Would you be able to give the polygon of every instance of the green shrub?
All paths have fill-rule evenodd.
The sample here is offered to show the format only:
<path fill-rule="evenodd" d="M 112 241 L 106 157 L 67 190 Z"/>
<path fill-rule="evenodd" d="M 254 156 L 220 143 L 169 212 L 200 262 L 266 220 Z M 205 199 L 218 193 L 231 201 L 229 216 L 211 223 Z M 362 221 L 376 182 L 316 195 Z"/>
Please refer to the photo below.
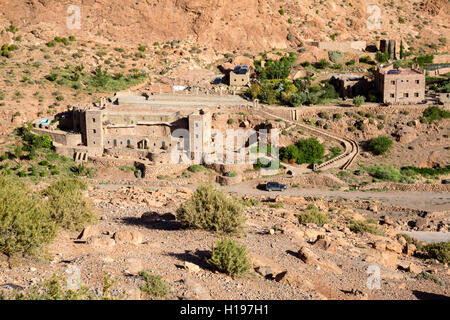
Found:
<path fill-rule="evenodd" d="M 340 63 L 342 60 L 344 56 L 342 52 L 340 51 L 330 51 L 328 52 L 329 60 L 332 62 L 336 64 Z"/>
<path fill-rule="evenodd" d="M 325 59 L 320 59 L 314 66 L 319 69 L 325 69 L 329 67 L 330 66 L 330 62 L 329 62 Z"/>
<path fill-rule="evenodd" d="M 416 275 L 416 279 L 422 279 L 431 280 L 437 284 L 441 286 L 443 286 L 445 285 L 444 282 L 432 274 L 426 271 L 423 271 Z"/>
<path fill-rule="evenodd" d="M 189 167 L 188 166 L 187 170 L 194 173 L 197 172 L 205 170 L 205 167 L 202 165 L 193 165 Z"/>
<path fill-rule="evenodd" d="M 427 253 L 429 257 L 437 260 L 442 263 L 450 263 L 450 241 L 446 241 L 448 242 L 431 243 L 424 246 L 423 250 Z"/>
<path fill-rule="evenodd" d="M 74 166 L 73 166 L 69 169 L 77 176 L 85 176 L 90 178 L 94 176 L 94 172 L 92 168 L 87 167 L 83 164 L 79 164 Z"/>
<path fill-rule="evenodd" d="M 327 223 L 329 219 L 327 215 L 319 210 L 316 206 L 312 205 L 309 205 L 306 210 L 301 213 L 298 217 L 298 219 L 299 223 L 304 225 L 308 223 L 312 223 L 320 226 Z"/>
<path fill-rule="evenodd" d="M 430 106 L 423 111 L 423 114 L 421 119 L 425 122 L 431 123 L 443 119 L 450 118 L 450 112 L 437 106 Z"/>
<path fill-rule="evenodd" d="M 401 171 L 397 169 L 391 167 L 379 165 L 378 165 L 367 168 L 367 172 L 373 177 L 379 180 L 385 181 L 400 182 L 409 182 L 410 178 L 406 175 L 403 175 Z"/>
<path fill-rule="evenodd" d="M 435 177 L 441 175 L 445 175 L 450 174 L 450 165 L 449 165 L 445 167 L 429 168 L 422 168 L 410 166 L 405 166 L 401 168 L 401 172 L 404 173 L 408 172 L 421 175 L 424 177 Z"/>
<path fill-rule="evenodd" d="M 214 232 L 225 233 L 238 233 L 242 232 L 245 219 L 243 215 L 243 209 L 239 201 L 233 198 L 226 196 L 223 192 L 216 189 L 211 185 L 207 184 L 199 187 L 190 199 L 183 203 L 177 210 L 177 219 L 181 222 L 182 226 L 189 228 L 206 230 Z"/>
<path fill-rule="evenodd" d="M 356 107 L 359 107 L 364 104 L 365 100 L 365 97 L 363 96 L 357 96 L 353 98 L 353 102 Z"/>
<path fill-rule="evenodd" d="M 323 159 L 325 151 L 324 145 L 319 142 L 316 138 L 300 139 L 295 145 L 290 145 L 286 147 L 282 147 L 280 150 L 280 158 L 288 161 L 293 160 L 299 164 L 308 163 L 310 164 L 317 163 Z"/>
<path fill-rule="evenodd" d="M 356 233 L 364 233 L 364 232 L 377 235 L 384 235 L 384 232 L 377 227 L 376 223 L 370 220 L 367 220 L 363 221 L 353 221 L 353 222 L 349 227 L 350 230 Z"/>
<path fill-rule="evenodd" d="M 0 252 L 8 256 L 12 256 L 18 254 L 34 254 L 45 245 L 51 242 L 56 235 L 56 226 L 54 222 L 50 220 L 48 208 L 36 194 L 31 193 L 28 186 L 14 178 L 5 176 L 0 174 Z"/>
<path fill-rule="evenodd" d="M 140 271 L 139 276 L 146 282 L 140 287 L 141 291 L 142 291 L 152 298 L 161 298 L 166 296 L 170 292 L 170 288 L 167 283 L 163 280 L 161 276 L 152 274 L 148 271 Z"/>
<path fill-rule="evenodd" d="M 249 271 L 251 266 L 250 259 L 249 259 L 245 245 L 241 245 L 237 243 L 232 239 L 228 238 L 217 242 L 211 253 L 211 258 L 207 260 L 208 264 L 220 272 L 222 272 L 232 276 L 237 276 L 242 275 Z"/>
<path fill-rule="evenodd" d="M 78 179 L 68 178 L 63 178 L 58 181 L 53 183 L 42 192 L 44 196 L 48 197 L 48 210 L 52 220 L 59 226 L 65 229 L 79 231 L 87 224 L 94 222 L 97 217 L 90 199 L 84 196 L 84 191 L 87 190 L 87 184 Z"/>
<path fill-rule="evenodd" d="M 383 136 L 381 135 L 377 137 L 370 139 L 368 143 L 368 148 L 372 153 L 376 155 L 380 155 L 384 154 L 390 150 L 393 144 L 393 142 L 391 138 L 387 136 Z"/>
<path fill-rule="evenodd" d="M 11 300 L 91 300 L 95 299 L 95 295 L 87 288 L 85 287 L 75 290 L 68 289 L 65 284 L 66 280 L 65 278 L 56 274 L 51 278 L 41 282 L 32 286 L 28 289 L 19 292 L 15 291 L 8 294 L 2 294 L 0 291 L 0 300 L 4 299 Z"/>

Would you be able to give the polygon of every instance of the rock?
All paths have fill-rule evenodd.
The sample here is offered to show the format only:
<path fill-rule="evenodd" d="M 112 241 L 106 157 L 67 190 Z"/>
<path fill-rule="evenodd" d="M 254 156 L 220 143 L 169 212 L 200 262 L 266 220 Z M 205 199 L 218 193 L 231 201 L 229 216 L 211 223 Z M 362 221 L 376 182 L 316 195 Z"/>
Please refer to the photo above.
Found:
<path fill-rule="evenodd" d="M 78 240 L 85 241 L 89 238 L 94 236 L 98 236 L 99 234 L 99 232 L 97 226 L 93 225 L 88 225 L 90 226 L 85 227 L 82 231 L 77 238 Z"/>
<path fill-rule="evenodd" d="M 349 235 L 353 233 L 352 232 L 348 227 L 344 227 L 342 230 L 342 231 L 345 235 Z"/>
<path fill-rule="evenodd" d="M 269 234 L 272 235 L 276 234 L 275 233 L 275 230 L 272 228 L 269 229 Z"/>
<path fill-rule="evenodd" d="M 418 273 L 422 272 L 421 268 L 412 263 L 410 263 L 407 269 L 408 272 L 415 274 L 420 274 Z"/>
<path fill-rule="evenodd" d="M 261 267 L 267 268 L 269 267 L 272 271 L 272 273 L 276 274 L 282 272 L 283 270 L 280 266 L 273 262 L 273 260 L 265 257 L 260 256 L 255 254 L 251 254 L 251 261 L 254 269 L 259 268 L 263 268 Z"/>
<path fill-rule="evenodd" d="M 402 253 L 403 249 L 403 247 L 400 243 L 392 241 L 389 241 L 386 245 L 386 250 L 394 252 L 399 254 Z"/>
<path fill-rule="evenodd" d="M 143 241 L 143 237 L 141 233 L 139 231 L 135 230 L 125 230 L 123 231 L 118 231 L 114 233 L 113 237 L 117 244 L 121 244 L 125 243 L 136 244 L 134 245 L 141 244 Z"/>
<path fill-rule="evenodd" d="M 186 286 L 187 291 L 184 294 L 183 298 L 189 300 L 210 300 L 212 299 L 208 290 L 206 289 L 193 279 L 191 277 L 187 276 L 183 279 L 183 281 Z"/>
<path fill-rule="evenodd" d="M 376 204 L 370 204 L 368 209 L 373 212 L 376 213 L 378 212 L 378 208 Z"/>
<path fill-rule="evenodd" d="M 298 252 L 298 256 L 304 263 L 308 264 L 317 265 L 318 263 L 318 258 L 311 250 L 304 246 L 300 248 L 300 249 Z"/>
<path fill-rule="evenodd" d="M 408 255 L 414 255 L 416 250 L 417 249 L 415 245 L 411 243 L 406 243 L 406 244 L 403 248 L 403 253 L 407 254 Z"/>
<path fill-rule="evenodd" d="M 315 242 L 319 236 L 323 236 L 325 235 L 324 232 L 318 231 L 319 230 L 309 229 L 309 228 L 305 230 L 304 234 L 307 240 L 311 242 Z"/>
<path fill-rule="evenodd" d="M 389 268 L 394 269 L 397 267 L 398 261 L 398 256 L 394 252 L 388 251 L 383 251 L 372 250 L 368 251 L 365 258 L 364 257 L 364 261 L 369 262 L 371 262 L 375 264 L 380 264 L 384 266 Z"/>
<path fill-rule="evenodd" d="M 103 248 L 111 248 L 115 246 L 116 242 L 115 240 L 109 237 L 103 236 L 100 236 L 96 237 L 92 237 L 88 239 L 87 243 L 94 247 Z"/>
<path fill-rule="evenodd" d="M 316 247 L 326 251 L 334 254 L 336 251 L 336 245 L 333 243 L 328 239 L 327 239 L 321 238 L 323 239 L 319 239 L 314 243 L 314 247 Z"/>
<path fill-rule="evenodd" d="M 196 273 L 200 271 L 202 269 L 199 266 L 193 263 L 186 261 L 185 261 L 183 266 L 185 266 L 183 267 L 189 271 L 189 272 L 193 272 Z"/>
<path fill-rule="evenodd" d="M 421 230 L 428 226 L 429 222 L 428 219 L 424 218 L 418 218 L 415 222 L 415 227 L 417 230 Z"/>
<path fill-rule="evenodd" d="M 399 237 L 398 240 L 401 245 L 405 246 L 407 243 L 406 239 L 403 237 Z"/>
<path fill-rule="evenodd" d="M 124 272 L 125 274 L 132 275 L 136 275 L 141 271 L 144 269 L 143 266 L 142 262 L 140 259 L 136 258 L 129 258 L 125 260 L 126 268 Z"/>
<path fill-rule="evenodd" d="M 334 262 L 320 258 L 309 249 L 307 247 L 303 246 L 299 251 L 298 253 L 298 257 L 305 263 L 309 265 L 313 265 L 319 268 L 339 274 L 342 274 L 342 271 Z"/>
<path fill-rule="evenodd" d="M 256 272 L 262 276 L 265 277 L 271 277 L 273 276 L 273 272 L 271 267 L 269 266 L 259 266 L 254 268 L 255 272 Z"/>
<path fill-rule="evenodd" d="M 386 250 L 386 242 L 381 240 L 377 240 L 379 241 L 376 241 L 372 243 L 372 247 L 377 250 L 382 250 L 382 251 Z"/>
<path fill-rule="evenodd" d="M 387 225 L 394 225 L 394 221 L 391 218 L 387 216 L 382 216 L 384 217 L 380 217 L 382 218 L 382 222 Z"/>

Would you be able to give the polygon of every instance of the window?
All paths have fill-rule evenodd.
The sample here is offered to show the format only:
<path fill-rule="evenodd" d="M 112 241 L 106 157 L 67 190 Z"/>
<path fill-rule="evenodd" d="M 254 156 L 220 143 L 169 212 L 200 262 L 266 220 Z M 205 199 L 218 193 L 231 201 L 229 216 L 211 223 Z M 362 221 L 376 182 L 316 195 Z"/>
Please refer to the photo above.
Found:
<path fill-rule="evenodd" d="M 417 85 L 418 84 L 420 83 L 420 80 L 417 80 L 415 81 Z"/>
<path fill-rule="evenodd" d="M 95 118 L 92 119 L 93 121 L 94 124 L 96 121 L 96 119 Z"/>
<path fill-rule="evenodd" d="M 415 93 L 415 97 L 419 97 L 419 93 Z"/>
<path fill-rule="evenodd" d="M 127 143 L 128 147 L 131 143 L 131 142 L 128 138 Z"/>
<path fill-rule="evenodd" d="M 391 98 L 394 98 L 395 96 L 394 92 L 393 94 L 392 92 L 390 95 Z"/>
<path fill-rule="evenodd" d="M 96 133 L 96 129 L 93 129 L 93 133 L 95 134 Z"/>
<path fill-rule="evenodd" d="M 409 96 L 409 94 L 408 93 L 404 93 L 403 97 L 404 95 L 404 98 L 408 98 Z"/>
<path fill-rule="evenodd" d="M 390 82 L 392 83 L 390 84 L 395 85 L 395 80 L 394 80 Z"/>

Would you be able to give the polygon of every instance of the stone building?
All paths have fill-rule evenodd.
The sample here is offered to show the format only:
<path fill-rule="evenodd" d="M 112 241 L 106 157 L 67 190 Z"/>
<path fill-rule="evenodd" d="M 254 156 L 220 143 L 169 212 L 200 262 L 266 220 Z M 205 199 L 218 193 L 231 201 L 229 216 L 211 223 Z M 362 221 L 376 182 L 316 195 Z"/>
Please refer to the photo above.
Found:
<path fill-rule="evenodd" d="M 441 104 L 450 104 L 450 93 L 437 93 L 437 95 L 438 99 Z"/>
<path fill-rule="evenodd" d="M 369 83 L 367 79 L 363 76 L 352 74 L 341 74 L 339 75 L 335 75 L 330 78 L 330 84 L 332 84 L 341 98 L 352 98 L 359 95 L 364 95 L 368 92 L 369 88 Z"/>
<path fill-rule="evenodd" d="M 195 153 L 201 155 L 207 152 L 211 135 L 211 113 L 197 108 L 178 108 L 166 106 L 159 106 L 149 103 L 149 97 L 144 95 L 116 95 L 108 104 L 104 100 L 100 105 L 82 106 L 76 106 L 62 116 L 65 131 L 57 130 L 49 133 L 56 144 L 56 149 L 67 156 L 71 156 L 77 153 L 85 153 L 91 156 L 111 155 L 120 157 L 158 159 L 164 154 L 169 158 L 171 149 L 175 147 L 188 151 L 191 156 Z M 69 141 L 76 141 L 76 144 L 67 143 L 68 139 L 58 135 L 70 136 L 74 135 L 79 137 Z M 173 134 L 178 129 L 183 129 L 180 134 Z M 35 125 L 35 130 L 39 130 L 38 121 Z"/>
<path fill-rule="evenodd" d="M 250 81 L 250 74 L 249 69 L 247 65 L 237 65 L 229 74 L 229 85 L 232 86 L 240 87 L 248 85 Z"/>
<path fill-rule="evenodd" d="M 378 68 L 374 74 L 375 87 L 383 103 L 390 104 L 406 104 L 421 103 L 425 101 L 425 75 L 424 71 L 417 68 L 403 69 L 395 69 L 391 66 L 383 68 Z"/>

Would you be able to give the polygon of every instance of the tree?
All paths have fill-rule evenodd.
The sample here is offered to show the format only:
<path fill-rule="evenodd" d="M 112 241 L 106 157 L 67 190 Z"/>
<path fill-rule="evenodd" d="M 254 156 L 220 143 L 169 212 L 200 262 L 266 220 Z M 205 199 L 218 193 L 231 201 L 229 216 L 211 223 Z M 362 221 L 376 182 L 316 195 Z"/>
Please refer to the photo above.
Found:
<path fill-rule="evenodd" d="M 403 59 L 404 57 L 404 48 L 402 40 L 400 43 L 400 59 Z"/>
<path fill-rule="evenodd" d="M 384 154 L 389 151 L 393 144 L 393 142 L 391 138 L 387 136 L 378 136 L 377 138 L 373 138 L 369 140 L 368 147 L 369 151 L 376 155 L 380 155 Z"/>

